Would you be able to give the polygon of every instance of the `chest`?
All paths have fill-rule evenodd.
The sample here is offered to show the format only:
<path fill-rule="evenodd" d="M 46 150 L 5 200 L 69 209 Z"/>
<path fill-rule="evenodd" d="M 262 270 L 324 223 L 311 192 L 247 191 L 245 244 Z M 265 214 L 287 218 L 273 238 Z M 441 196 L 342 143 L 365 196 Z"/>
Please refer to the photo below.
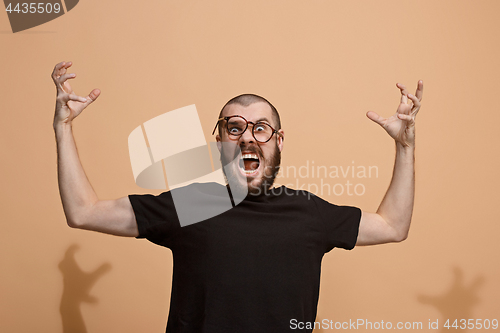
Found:
<path fill-rule="evenodd" d="M 201 222 L 191 226 L 184 227 L 173 237 L 172 252 L 181 252 L 186 255 L 206 258 L 217 257 L 257 258 L 277 256 L 281 257 L 294 258 L 315 254 L 322 255 L 325 236 L 323 227 L 315 211 L 305 207 L 295 206 L 281 207 L 277 205 L 270 209 L 263 205 L 249 203 L 235 208 L 209 220 Z"/>

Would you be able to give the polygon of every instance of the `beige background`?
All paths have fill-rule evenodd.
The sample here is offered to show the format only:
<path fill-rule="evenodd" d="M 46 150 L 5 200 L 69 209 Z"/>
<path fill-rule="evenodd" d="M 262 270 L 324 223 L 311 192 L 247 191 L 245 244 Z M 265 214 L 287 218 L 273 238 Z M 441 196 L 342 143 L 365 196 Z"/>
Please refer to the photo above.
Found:
<path fill-rule="evenodd" d="M 168 307 L 172 263 L 170 251 L 147 242 L 67 228 L 57 190 L 55 141 L 52 126 L 55 90 L 49 74 L 58 61 L 72 60 L 77 77 L 72 86 L 83 96 L 98 86 L 103 95 L 75 121 L 74 131 L 82 163 L 100 199 L 111 199 L 134 193 L 150 193 L 134 185 L 126 139 L 134 128 L 159 114 L 195 103 L 208 141 L 221 105 L 236 94 L 251 92 L 267 96 L 280 111 L 286 136 L 283 165 L 300 167 L 308 162 L 328 166 L 378 166 L 378 178 L 350 180 L 363 183 L 367 191 L 361 196 L 322 196 L 332 202 L 375 211 L 389 183 L 394 155 L 393 143 L 383 130 L 364 116 L 371 109 L 387 117 L 395 111 L 399 97 L 395 82 L 404 82 L 414 91 L 418 78 L 425 82 L 423 106 L 417 120 L 417 192 L 413 224 L 407 242 L 351 250 L 335 250 L 324 257 L 318 319 L 341 321 L 361 319 L 390 322 L 442 320 L 447 317 L 500 319 L 498 195 L 500 162 L 498 151 L 500 115 L 496 96 L 500 88 L 499 1 L 401 1 L 271 0 L 149 1 L 141 2 L 82 0 L 69 14 L 25 32 L 12 34 L 5 12 L 0 14 L 1 209 L 0 258 L 0 332 L 63 332 L 63 319 L 66 332 L 164 332 Z M 437 297 L 436 306 L 424 304 L 422 295 Z M 73 257 L 63 258 L 74 243 L 80 246 Z M 94 278 L 88 274 L 104 264 L 103 274 Z M 90 294 L 98 302 L 86 303 Z M 60 315 L 61 301 L 67 310 Z M 303 180 L 318 183 L 319 179 Z"/>

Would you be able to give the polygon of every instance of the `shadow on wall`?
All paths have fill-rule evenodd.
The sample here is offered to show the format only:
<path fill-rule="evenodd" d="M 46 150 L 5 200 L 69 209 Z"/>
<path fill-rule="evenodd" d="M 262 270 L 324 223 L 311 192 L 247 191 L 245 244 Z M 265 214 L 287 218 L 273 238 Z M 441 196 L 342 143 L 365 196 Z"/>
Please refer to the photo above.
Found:
<path fill-rule="evenodd" d="M 88 273 L 81 270 L 75 259 L 75 252 L 80 248 L 76 243 L 67 248 L 64 258 L 58 266 L 63 276 L 63 291 L 60 306 L 60 311 L 62 319 L 63 329 L 63 333 L 86 333 L 87 331 L 82 315 L 80 305 L 84 302 L 94 304 L 98 302 L 97 298 L 89 294 L 91 288 L 100 277 L 111 269 L 110 263 L 104 263 L 92 272 Z"/>
<path fill-rule="evenodd" d="M 456 319 L 458 319 L 457 324 L 460 329 L 460 320 L 463 319 L 474 318 L 472 308 L 481 302 L 477 295 L 479 287 L 484 283 L 484 276 L 478 276 L 472 281 L 466 285 L 464 282 L 464 273 L 462 269 L 458 267 L 454 267 L 453 270 L 454 280 L 449 290 L 440 295 L 434 296 L 420 294 L 416 297 L 420 303 L 433 306 L 440 312 L 442 318 L 439 321 L 439 327 L 441 327 L 441 332 L 448 332 L 451 330 L 443 326 L 448 319 L 450 327 Z M 461 329 L 460 332 L 467 332 L 467 329 Z"/>

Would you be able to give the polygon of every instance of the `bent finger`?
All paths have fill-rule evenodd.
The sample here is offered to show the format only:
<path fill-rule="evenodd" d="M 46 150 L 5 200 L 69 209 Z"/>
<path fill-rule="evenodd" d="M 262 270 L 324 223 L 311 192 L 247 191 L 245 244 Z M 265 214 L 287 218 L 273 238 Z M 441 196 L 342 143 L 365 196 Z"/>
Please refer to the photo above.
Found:
<path fill-rule="evenodd" d="M 96 100 L 99 96 L 101 92 L 99 89 L 93 89 L 85 99 L 86 106 L 90 104 Z"/>
<path fill-rule="evenodd" d="M 55 65 L 55 66 L 52 73 L 52 77 L 54 77 L 62 67 L 63 66 L 64 66 L 66 62 L 62 61 L 64 62 L 61 62 Z"/>
<path fill-rule="evenodd" d="M 68 99 L 72 101 L 77 101 L 82 103 L 86 103 L 87 101 L 88 100 L 84 97 L 79 96 L 74 94 L 68 94 Z"/>
<path fill-rule="evenodd" d="M 56 80 L 61 84 L 63 84 L 66 80 L 70 79 L 74 79 L 76 76 L 76 74 L 72 73 L 68 73 L 63 75 L 62 75 Z"/>
<path fill-rule="evenodd" d="M 67 68 L 69 68 L 72 64 L 72 62 L 62 62 L 60 63 L 59 63 L 55 66 L 51 76 L 53 80 L 56 85 L 58 84 L 58 78 L 66 73 Z"/>
<path fill-rule="evenodd" d="M 417 85 L 417 89 L 415 94 L 419 101 L 423 100 L 422 99 L 423 93 L 423 81 L 421 80 L 419 80 Z"/>
<path fill-rule="evenodd" d="M 419 108 L 421 105 L 420 100 L 415 96 L 411 94 L 406 95 L 411 99 L 415 107 Z"/>
<path fill-rule="evenodd" d="M 57 64 L 56 64 L 51 75 L 52 78 L 55 84 L 56 83 L 57 85 L 57 80 L 60 75 L 60 71 L 62 67 L 66 64 L 65 62 L 61 62 Z"/>
<path fill-rule="evenodd" d="M 397 115 L 399 119 L 411 122 L 414 120 L 412 116 L 410 115 L 403 114 L 399 114 Z"/>
<path fill-rule="evenodd" d="M 403 103 L 407 104 L 407 98 L 408 92 L 405 85 L 398 83 L 395 85 L 400 89 L 401 95 L 401 103 Z"/>

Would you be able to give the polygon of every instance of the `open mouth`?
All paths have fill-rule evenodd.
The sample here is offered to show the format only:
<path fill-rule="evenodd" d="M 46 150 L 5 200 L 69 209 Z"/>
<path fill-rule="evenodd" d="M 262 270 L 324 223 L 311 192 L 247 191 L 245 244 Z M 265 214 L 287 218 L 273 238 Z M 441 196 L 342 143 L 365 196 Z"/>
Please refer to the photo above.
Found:
<path fill-rule="evenodd" d="M 244 153 L 246 154 L 242 154 L 239 163 L 239 168 L 242 172 L 243 174 L 247 176 L 251 176 L 257 174 L 258 170 L 260 166 L 260 160 L 257 154 L 251 153 Z"/>

